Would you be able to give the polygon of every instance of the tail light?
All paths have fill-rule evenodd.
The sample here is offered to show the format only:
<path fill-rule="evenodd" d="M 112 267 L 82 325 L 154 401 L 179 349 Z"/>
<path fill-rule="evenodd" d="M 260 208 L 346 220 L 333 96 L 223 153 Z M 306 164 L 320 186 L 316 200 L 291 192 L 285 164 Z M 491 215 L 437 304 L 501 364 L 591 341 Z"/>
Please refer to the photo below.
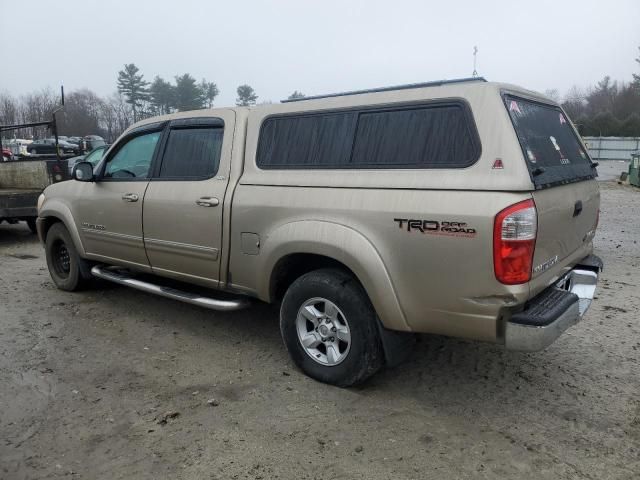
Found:
<path fill-rule="evenodd" d="M 496 277 L 501 283 L 511 285 L 525 283 L 531 279 L 533 257 L 537 232 L 537 214 L 535 203 L 530 199 L 510 206 L 498 213 L 495 218 L 494 227 L 494 269 Z"/>

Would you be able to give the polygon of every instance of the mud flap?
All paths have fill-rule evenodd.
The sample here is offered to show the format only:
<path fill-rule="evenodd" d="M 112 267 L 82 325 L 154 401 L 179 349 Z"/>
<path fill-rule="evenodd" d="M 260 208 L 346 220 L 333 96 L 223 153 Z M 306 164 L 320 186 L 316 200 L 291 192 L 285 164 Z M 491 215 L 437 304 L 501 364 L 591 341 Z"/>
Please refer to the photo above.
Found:
<path fill-rule="evenodd" d="M 386 329 L 378 318 L 377 322 L 378 330 L 383 348 L 385 359 L 385 363 L 387 367 L 394 367 L 402 363 L 407 360 L 413 351 L 413 348 L 416 342 L 416 334 L 409 332 L 405 332 L 390 330 Z"/>
<path fill-rule="evenodd" d="M 603 262 L 598 256 L 591 254 L 581 260 L 574 268 L 579 269 L 591 270 L 597 273 L 601 272 L 603 269 Z"/>

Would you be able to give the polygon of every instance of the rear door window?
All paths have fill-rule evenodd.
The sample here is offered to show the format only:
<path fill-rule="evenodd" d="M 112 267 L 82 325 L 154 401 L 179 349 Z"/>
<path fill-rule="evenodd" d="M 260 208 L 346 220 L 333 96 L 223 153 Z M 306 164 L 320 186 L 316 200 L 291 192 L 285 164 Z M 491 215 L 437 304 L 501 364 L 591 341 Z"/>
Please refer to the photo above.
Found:
<path fill-rule="evenodd" d="M 207 128 L 186 128 L 172 129 L 169 134 L 159 173 L 159 178 L 172 179 L 204 179 L 212 177 L 218 171 L 224 132 L 223 128 Z"/>
<path fill-rule="evenodd" d="M 594 178 L 596 174 L 588 154 L 582 145 L 568 119 L 559 107 L 540 103 L 509 95 L 504 95 L 504 101 L 513 124 L 534 184 L 538 189 L 556 185 L 569 183 Z"/>

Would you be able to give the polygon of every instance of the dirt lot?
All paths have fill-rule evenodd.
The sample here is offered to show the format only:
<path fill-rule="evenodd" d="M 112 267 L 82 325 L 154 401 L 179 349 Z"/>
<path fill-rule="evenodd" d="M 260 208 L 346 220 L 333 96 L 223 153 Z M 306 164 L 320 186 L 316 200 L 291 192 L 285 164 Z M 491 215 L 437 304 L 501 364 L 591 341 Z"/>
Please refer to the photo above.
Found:
<path fill-rule="evenodd" d="M 338 389 L 309 380 L 291 365 L 279 337 L 276 311 L 263 304 L 241 313 L 216 313 L 108 284 L 82 294 L 57 291 L 49 279 L 41 248 L 25 226 L 0 226 L 0 478 L 7 480 L 62 477 L 96 479 L 178 478 L 191 479 L 375 479 L 476 478 L 595 479 L 640 477 L 640 273 L 640 220 L 640 189 L 602 182 L 603 207 L 595 251 L 606 261 L 597 299 L 585 319 L 544 352 L 529 354 L 503 351 L 502 347 L 439 337 L 423 336 L 408 364 L 384 372 L 358 389 Z"/>

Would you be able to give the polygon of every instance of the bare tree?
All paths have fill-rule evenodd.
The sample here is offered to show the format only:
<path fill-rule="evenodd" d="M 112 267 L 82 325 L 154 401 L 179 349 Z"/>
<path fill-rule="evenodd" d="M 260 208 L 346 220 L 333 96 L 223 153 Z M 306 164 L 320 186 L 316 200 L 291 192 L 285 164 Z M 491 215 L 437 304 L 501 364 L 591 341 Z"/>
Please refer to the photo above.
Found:
<path fill-rule="evenodd" d="M 101 133 L 100 124 L 103 100 L 91 90 L 85 89 L 80 89 L 72 92 L 67 96 L 64 111 L 59 126 L 59 133 L 67 135 L 79 135 L 81 136 Z"/>
<path fill-rule="evenodd" d="M 7 93 L 2 93 L 0 96 L 0 124 L 4 125 L 17 124 L 18 122 L 18 114 L 19 108 L 17 100 L 14 97 Z M 3 138 L 13 137 L 13 132 L 7 132 L 2 134 Z"/>
<path fill-rule="evenodd" d="M 574 121 L 579 118 L 583 117 L 586 113 L 586 93 L 578 87 L 574 85 L 569 90 L 565 96 L 562 105 L 568 114 Z"/>
<path fill-rule="evenodd" d="M 133 123 L 133 111 L 130 105 L 129 105 L 121 94 L 114 93 L 107 101 L 113 112 L 114 118 L 114 122 L 113 137 L 108 140 L 113 141 Z"/>
<path fill-rule="evenodd" d="M 22 96 L 19 100 L 19 115 L 21 123 L 27 123 L 51 120 L 54 110 L 60 107 L 60 97 L 50 88 L 46 88 L 36 92 Z M 22 137 L 40 138 L 49 136 L 52 133 L 45 127 L 32 127 L 15 133 Z"/>

